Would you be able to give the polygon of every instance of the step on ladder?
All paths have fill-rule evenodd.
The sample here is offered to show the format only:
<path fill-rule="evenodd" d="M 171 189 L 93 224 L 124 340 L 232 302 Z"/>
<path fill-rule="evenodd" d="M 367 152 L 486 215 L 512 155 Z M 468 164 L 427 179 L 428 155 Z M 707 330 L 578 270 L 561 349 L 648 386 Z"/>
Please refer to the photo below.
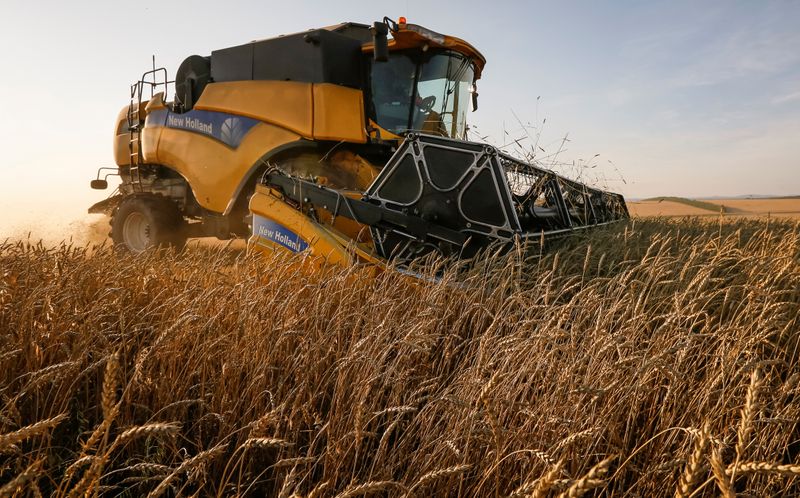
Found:
<path fill-rule="evenodd" d="M 143 73 L 142 77 L 130 86 L 130 104 L 127 111 L 127 121 L 129 137 L 129 183 L 134 193 L 143 192 L 141 168 L 144 163 L 141 133 L 145 123 L 142 105 L 154 96 L 159 88 L 163 86 L 164 100 L 167 100 L 168 85 L 175 82 L 168 80 L 168 74 L 166 68 L 155 68 L 155 56 L 153 56 L 153 69 Z M 149 98 L 145 97 L 144 92 L 149 88 Z"/>

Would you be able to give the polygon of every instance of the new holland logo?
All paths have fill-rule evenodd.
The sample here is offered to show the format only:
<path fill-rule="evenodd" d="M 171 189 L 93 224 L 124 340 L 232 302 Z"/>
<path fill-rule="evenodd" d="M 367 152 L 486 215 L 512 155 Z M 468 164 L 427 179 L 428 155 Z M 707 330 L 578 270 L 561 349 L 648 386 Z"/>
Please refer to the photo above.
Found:
<path fill-rule="evenodd" d="M 241 119 L 235 117 L 231 117 L 224 120 L 222 124 L 220 135 L 221 140 L 226 143 L 240 143 L 247 131 L 248 131 L 242 123 Z"/>
<path fill-rule="evenodd" d="M 197 131 L 211 135 L 214 135 L 214 128 L 213 123 L 202 122 L 199 118 L 193 118 L 189 116 L 178 116 L 171 113 L 168 117 L 167 124 L 169 127 L 182 128 Z"/>
<path fill-rule="evenodd" d="M 223 143 L 232 148 L 237 148 L 249 132 L 259 121 L 252 118 L 213 111 L 193 110 L 180 115 L 163 109 L 151 112 L 147 117 L 146 126 L 165 126 L 169 128 L 185 130 L 207 136 Z"/>
<path fill-rule="evenodd" d="M 252 230 L 254 235 L 263 239 L 267 239 L 294 252 L 301 252 L 306 250 L 310 246 L 300 236 L 282 225 L 272 220 L 254 214 L 252 221 Z"/>

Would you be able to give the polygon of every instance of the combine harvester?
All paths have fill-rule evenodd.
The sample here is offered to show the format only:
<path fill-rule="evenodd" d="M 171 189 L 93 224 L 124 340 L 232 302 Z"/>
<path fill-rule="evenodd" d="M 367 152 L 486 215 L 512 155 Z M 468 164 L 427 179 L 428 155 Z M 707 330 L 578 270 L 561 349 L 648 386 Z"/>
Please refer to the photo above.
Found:
<path fill-rule="evenodd" d="M 347 23 L 213 51 L 209 57 L 190 56 L 180 65 L 173 83 L 164 68 L 150 70 L 132 85 L 130 104 L 121 110 L 116 123 L 114 149 L 117 168 L 101 168 L 91 187 L 106 189 L 108 175 L 121 176 L 119 192 L 89 209 L 111 214 L 111 236 L 115 245 L 136 253 L 161 244 L 182 247 L 189 237 L 248 237 L 252 249 L 306 251 L 336 265 L 363 261 L 383 265 L 388 259 L 403 264 L 431 253 L 468 259 L 492 244 L 511 246 L 515 240 L 536 242 L 629 217 L 623 196 L 596 189 L 506 155 L 490 145 L 466 141 L 468 107 L 477 108 L 476 84 L 487 61 L 470 43 L 405 22 L 401 17 L 398 24 L 388 18 L 371 26 Z M 166 101 L 168 85 L 174 83 L 174 100 Z"/>

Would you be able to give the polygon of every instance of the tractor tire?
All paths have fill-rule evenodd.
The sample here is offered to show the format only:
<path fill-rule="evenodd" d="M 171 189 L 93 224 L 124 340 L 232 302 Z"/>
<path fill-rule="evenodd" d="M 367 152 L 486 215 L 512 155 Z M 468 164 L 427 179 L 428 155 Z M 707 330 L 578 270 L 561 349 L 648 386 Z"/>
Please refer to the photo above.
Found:
<path fill-rule="evenodd" d="M 186 227 L 181 213 L 177 205 L 168 199 L 158 195 L 134 195 L 123 199 L 111 217 L 111 237 L 115 247 L 126 252 L 137 254 L 152 248 L 163 247 L 172 247 L 178 250 L 182 250 L 186 242 Z"/>

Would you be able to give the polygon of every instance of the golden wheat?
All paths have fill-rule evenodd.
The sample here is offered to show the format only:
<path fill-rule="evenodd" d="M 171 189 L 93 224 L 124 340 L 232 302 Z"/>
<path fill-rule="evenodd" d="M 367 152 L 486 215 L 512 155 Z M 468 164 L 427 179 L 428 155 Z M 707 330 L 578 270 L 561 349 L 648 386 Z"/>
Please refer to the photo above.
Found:
<path fill-rule="evenodd" d="M 102 391 L 102 403 L 103 415 L 105 419 L 110 420 L 116 417 L 117 404 L 116 395 L 119 371 L 119 362 L 118 355 L 115 353 L 108 358 L 106 369 L 104 376 Z"/>
<path fill-rule="evenodd" d="M 546 497 L 551 488 L 554 486 L 563 466 L 563 460 L 558 462 L 546 473 L 542 477 L 536 481 L 530 494 L 530 498 L 542 498 Z"/>
<path fill-rule="evenodd" d="M 0 448 L 0 483 L 13 484 L 14 493 L 59 497 L 85 495 L 306 496 L 544 496 L 589 494 L 641 496 L 728 494 L 739 487 L 756 496 L 800 495 L 798 449 L 800 331 L 800 225 L 746 221 L 711 225 L 696 221 L 638 220 L 570 238 L 527 255 L 521 246 L 508 257 L 495 252 L 474 263 L 418 269 L 424 279 L 359 267 L 310 270 L 291 254 L 271 257 L 199 247 L 177 254 L 156 251 L 133 257 L 102 248 L 50 247 L 25 241 L 0 243 Z"/>
<path fill-rule="evenodd" d="M 357 496 L 365 496 L 382 492 L 393 489 L 404 489 L 403 485 L 394 481 L 372 481 L 363 484 L 350 486 L 343 492 L 335 496 L 335 498 L 351 498 Z"/>
<path fill-rule="evenodd" d="M 706 423 L 696 438 L 694 448 L 679 481 L 678 487 L 675 493 L 675 498 L 686 498 L 690 496 L 703 471 L 703 464 L 705 453 L 709 443 L 710 435 L 709 423 Z"/>
<path fill-rule="evenodd" d="M 184 462 L 163 480 L 159 484 L 152 492 L 148 494 L 148 498 L 154 498 L 160 496 L 169 488 L 171 484 L 177 477 L 194 469 L 217 457 L 224 452 L 224 447 L 218 446 L 202 452 Z"/>
<path fill-rule="evenodd" d="M 42 462 L 36 461 L 19 474 L 13 478 L 7 483 L 0 487 L 0 498 L 5 498 L 14 496 L 18 496 L 21 491 L 23 491 L 26 486 L 35 482 L 35 479 Z M 38 492 L 38 487 L 33 488 Z"/>
<path fill-rule="evenodd" d="M 413 494 L 415 490 L 423 487 L 432 482 L 437 480 L 451 477 L 465 472 L 471 468 L 471 465 L 467 464 L 463 464 L 450 467 L 429 472 L 422 476 L 409 490 L 409 494 Z"/>
<path fill-rule="evenodd" d="M 773 473 L 784 474 L 792 476 L 800 476 L 800 465 L 784 464 L 778 464 L 770 462 L 745 462 L 737 465 L 735 469 L 731 468 L 726 470 L 726 474 L 733 474 L 734 472 L 749 473 Z"/>
<path fill-rule="evenodd" d="M 559 498 L 577 498 L 581 496 L 591 489 L 598 487 L 604 484 L 604 478 L 612 461 L 616 458 L 612 456 L 603 460 L 594 466 L 583 476 L 570 485 L 565 491 L 559 494 Z"/>
<path fill-rule="evenodd" d="M 740 424 L 737 431 L 737 440 L 736 449 L 737 459 L 741 459 L 749 442 L 754 419 L 758 411 L 758 392 L 763 382 L 759 368 L 757 366 L 751 374 L 744 405 L 741 412 L 741 417 Z"/>
<path fill-rule="evenodd" d="M 730 478 L 726 475 L 726 471 L 719 448 L 715 448 L 712 452 L 710 457 L 710 461 L 715 481 L 723 498 L 735 498 L 736 495 L 733 488 Z"/>
<path fill-rule="evenodd" d="M 33 437 L 47 432 L 58 425 L 67 418 L 67 414 L 60 414 L 47 420 L 43 420 L 9 433 L 0 435 L 0 454 L 4 452 L 19 443 Z"/>

